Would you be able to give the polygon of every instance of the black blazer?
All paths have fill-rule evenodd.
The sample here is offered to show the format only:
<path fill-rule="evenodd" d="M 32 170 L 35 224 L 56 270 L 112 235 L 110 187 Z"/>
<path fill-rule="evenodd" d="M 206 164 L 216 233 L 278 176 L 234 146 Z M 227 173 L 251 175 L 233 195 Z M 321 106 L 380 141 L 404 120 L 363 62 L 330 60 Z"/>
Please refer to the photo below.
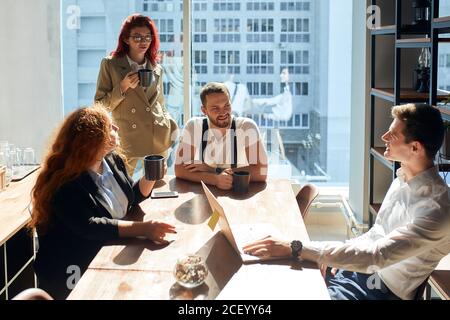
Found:
<path fill-rule="evenodd" d="M 52 200 L 52 208 L 53 212 L 49 229 L 45 234 L 37 230 L 39 243 L 39 248 L 34 266 L 39 282 L 39 287 L 44 289 L 55 298 L 62 299 L 66 298 L 75 283 L 83 273 L 105 242 L 119 238 L 118 229 L 118 220 L 113 219 L 106 207 L 105 201 L 99 192 L 98 187 L 87 171 L 77 178 L 66 183 L 58 189 Z M 127 213 L 131 210 L 146 198 L 140 193 L 139 182 L 134 183 L 127 173 L 124 162 L 117 154 L 109 154 L 105 159 L 112 171 L 116 180 L 128 198 L 129 203 Z"/>

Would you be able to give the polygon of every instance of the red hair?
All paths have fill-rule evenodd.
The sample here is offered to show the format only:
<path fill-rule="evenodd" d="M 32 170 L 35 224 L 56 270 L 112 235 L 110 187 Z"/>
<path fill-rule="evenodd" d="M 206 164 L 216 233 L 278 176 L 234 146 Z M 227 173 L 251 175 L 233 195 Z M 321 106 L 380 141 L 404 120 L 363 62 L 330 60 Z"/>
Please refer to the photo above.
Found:
<path fill-rule="evenodd" d="M 114 57 L 122 57 L 129 53 L 129 45 L 124 41 L 130 37 L 132 29 L 139 27 L 147 27 L 150 31 L 152 39 L 150 46 L 145 55 L 152 65 L 156 65 L 157 62 L 159 62 L 159 57 L 158 53 L 160 48 L 160 42 L 158 33 L 157 28 L 153 21 L 148 17 L 138 14 L 134 14 L 130 16 L 123 22 L 119 36 L 118 43 L 116 50 L 110 54 Z"/>
<path fill-rule="evenodd" d="M 46 231 L 50 223 L 53 212 L 51 205 L 55 192 L 64 184 L 76 178 L 86 171 L 95 161 L 99 153 L 110 140 L 111 121 L 106 111 L 101 108 L 97 107 L 95 108 L 82 108 L 75 111 L 68 116 L 59 129 L 52 146 L 42 166 L 42 168 L 32 192 L 33 209 L 32 220 L 28 225 L 30 228 L 39 227 L 42 232 Z"/>

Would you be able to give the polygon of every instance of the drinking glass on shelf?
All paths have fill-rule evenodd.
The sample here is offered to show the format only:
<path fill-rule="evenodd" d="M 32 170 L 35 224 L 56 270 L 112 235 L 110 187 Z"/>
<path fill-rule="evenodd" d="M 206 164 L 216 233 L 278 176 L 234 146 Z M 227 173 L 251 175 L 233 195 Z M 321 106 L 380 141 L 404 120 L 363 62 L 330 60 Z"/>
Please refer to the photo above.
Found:
<path fill-rule="evenodd" d="M 35 153 L 33 148 L 25 148 L 23 151 L 23 165 L 27 166 L 36 164 Z"/>
<path fill-rule="evenodd" d="M 7 166 L 8 164 L 8 158 L 7 154 L 4 151 L 0 150 L 0 166 Z"/>
<path fill-rule="evenodd" d="M 12 174 L 14 175 L 18 173 L 20 169 L 19 164 L 18 156 L 17 152 L 15 148 L 9 150 L 9 158 L 10 164 L 12 168 Z"/>
<path fill-rule="evenodd" d="M 0 152 L 2 152 L 6 158 L 7 157 L 9 156 L 9 145 L 8 141 L 0 141 Z M 5 164 L 6 166 L 6 163 Z"/>
<path fill-rule="evenodd" d="M 12 179 L 13 172 L 12 168 L 12 164 L 10 160 L 10 153 L 9 155 L 10 149 L 10 144 L 6 141 L 0 141 L 0 166 L 6 166 L 6 185 L 7 187 L 10 183 Z"/>
<path fill-rule="evenodd" d="M 7 187 L 10 183 L 12 179 L 13 172 L 12 171 L 12 165 L 10 159 L 10 144 L 6 141 L 0 141 L 0 166 L 6 166 L 6 185 Z"/>
<path fill-rule="evenodd" d="M 9 144 L 8 145 L 8 141 L 2 140 L 0 142 L 0 150 L 2 150 L 8 148 Z"/>
<path fill-rule="evenodd" d="M 17 165 L 20 167 L 22 167 L 23 163 L 23 150 L 19 148 L 16 148 L 17 161 Z"/>

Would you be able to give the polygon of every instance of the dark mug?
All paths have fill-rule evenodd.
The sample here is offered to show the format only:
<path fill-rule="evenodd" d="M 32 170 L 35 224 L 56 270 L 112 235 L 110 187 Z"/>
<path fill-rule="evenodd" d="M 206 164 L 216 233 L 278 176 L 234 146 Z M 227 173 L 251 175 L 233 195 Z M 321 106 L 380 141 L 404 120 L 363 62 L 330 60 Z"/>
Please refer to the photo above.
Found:
<path fill-rule="evenodd" d="M 138 72 L 140 84 L 143 87 L 148 87 L 152 84 L 153 80 L 153 74 L 152 70 L 148 69 L 142 69 L 138 71 Z"/>
<path fill-rule="evenodd" d="M 239 193 L 246 193 L 249 191 L 250 177 L 250 173 L 246 171 L 240 171 L 238 172 L 234 172 L 233 175 L 233 188 L 234 192 Z"/>
<path fill-rule="evenodd" d="M 144 158 L 144 164 L 145 176 L 146 180 L 153 181 L 157 181 L 163 179 L 164 175 L 164 167 L 165 159 L 163 156 L 157 155 L 149 155 Z"/>

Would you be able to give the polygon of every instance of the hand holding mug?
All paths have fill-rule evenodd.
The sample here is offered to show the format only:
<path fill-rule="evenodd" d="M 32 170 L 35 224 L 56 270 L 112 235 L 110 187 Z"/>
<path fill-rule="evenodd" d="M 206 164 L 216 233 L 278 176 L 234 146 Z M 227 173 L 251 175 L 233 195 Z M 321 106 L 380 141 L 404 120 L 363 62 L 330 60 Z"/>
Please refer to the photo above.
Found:
<path fill-rule="evenodd" d="M 133 71 L 127 74 L 124 79 L 120 82 L 120 86 L 122 93 L 125 93 L 129 88 L 134 89 L 138 86 L 139 82 L 139 76 L 137 72 L 133 72 Z"/>
<path fill-rule="evenodd" d="M 146 180 L 151 181 L 155 181 L 162 180 L 164 177 L 166 169 L 165 164 L 165 159 L 163 156 L 157 155 L 149 155 L 144 158 L 144 166 L 145 176 Z"/>
<path fill-rule="evenodd" d="M 233 185 L 233 176 L 225 172 L 222 172 L 222 173 L 215 176 L 216 184 L 215 182 L 216 187 L 222 190 L 228 190 L 232 189 Z"/>

